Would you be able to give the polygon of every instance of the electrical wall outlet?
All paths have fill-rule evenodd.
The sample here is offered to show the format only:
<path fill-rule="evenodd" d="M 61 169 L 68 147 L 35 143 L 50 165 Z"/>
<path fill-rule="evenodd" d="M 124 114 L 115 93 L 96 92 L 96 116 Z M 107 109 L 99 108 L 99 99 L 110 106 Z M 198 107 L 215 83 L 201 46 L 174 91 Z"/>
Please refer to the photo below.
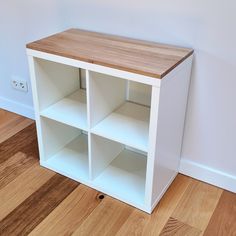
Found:
<path fill-rule="evenodd" d="M 22 80 L 15 77 L 13 77 L 11 81 L 11 84 L 14 89 L 25 92 L 28 92 L 28 85 L 26 80 Z"/>

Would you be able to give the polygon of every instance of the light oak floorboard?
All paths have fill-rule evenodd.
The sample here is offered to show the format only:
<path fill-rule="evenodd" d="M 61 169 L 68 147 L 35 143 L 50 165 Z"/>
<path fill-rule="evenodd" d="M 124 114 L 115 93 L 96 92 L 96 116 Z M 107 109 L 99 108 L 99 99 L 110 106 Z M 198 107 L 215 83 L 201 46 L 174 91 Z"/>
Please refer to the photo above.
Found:
<path fill-rule="evenodd" d="M 18 153 L 14 155 L 6 161 L 0 165 L 0 189 L 4 187 L 8 184 L 18 176 L 33 165 L 33 164 L 37 163 L 38 160 L 33 157 L 28 157 L 26 154 L 19 152 Z"/>
<path fill-rule="evenodd" d="M 108 236 L 115 235 L 134 210 L 134 208 L 123 203 L 110 197 L 106 196 L 104 199 L 89 216 L 73 234 L 73 236 L 77 235 L 79 236 L 83 235 L 84 236 Z"/>
<path fill-rule="evenodd" d="M 12 211 L 28 197 L 32 194 L 55 174 L 55 173 L 39 166 L 38 163 L 37 163 L 14 180 L 2 189 L 0 191 L 0 220 L 1 220 L 5 217 Z"/>
<path fill-rule="evenodd" d="M 193 179 L 191 183 L 188 187 L 183 196 L 172 215 L 172 217 L 180 221 L 198 229 L 204 231 L 209 221 L 218 202 L 222 193 L 222 190 L 218 188 L 213 186 Z"/>
<path fill-rule="evenodd" d="M 3 110 L 0 109 L 0 143 L 1 143 L 9 138 L 26 127 L 33 123 L 34 121 L 30 119 L 23 117 L 14 113 L 13 113 Z"/>
<path fill-rule="evenodd" d="M 149 215 L 139 210 L 135 209 L 127 220 L 123 225 L 117 234 L 121 236 L 124 235 L 158 235 L 162 229 L 165 225 L 181 198 L 189 185 L 192 179 L 182 175 L 178 175 L 164 196 L 151 215 Z"/>
<path fill-rule="evenodd" d="M 204 234 L 204 236 L 236 236 L 236 194 L 226 191 L 224 191 L 214 212 L 206 230 Z"/>
<path fill-rule="evenodd" d="M 35 157 L 35 159 L 38 159 L 38 150 L 36 132 L 35 124 L 31 124 L 25 128 L 21 131 L 12 136 L 8 139 L 1 143 L 0 144 L 0 164 L 1 164 L 14 155 L 19 152 L 21 152 L 29 156 Z"/>
<path fill-rule="evenodd" d="M 45 183 L 36 191 L 26 199 L 19 205 L 9 214 L 5 218 L 0 221 L 0 234 L 8 236 L 9 235 L 27 235 L 52 211 L 78 186 L 78 183 L 70 179 L 58 174 L 57 174 L 52 177 Z M 11 223 L 14 222 L 14 224 Z"/>
<path fill-rule="evenodd" d="M 201 231 L 197 229 L 179 221 L 173 218 L 170 218 L 165 226 L 162 231 L 160 235 L 161 236 L 199 236 L 201 233 Z"/>
<path fill-rule="evenodd" d="M 81 184 L 47 217 L 30 233 L 31 236 L 52 235 L 71 235 L 83 222 L 90 214 L 102 200 L 98 198 L 99 193 L 95 190 L 85 186 Z"/>

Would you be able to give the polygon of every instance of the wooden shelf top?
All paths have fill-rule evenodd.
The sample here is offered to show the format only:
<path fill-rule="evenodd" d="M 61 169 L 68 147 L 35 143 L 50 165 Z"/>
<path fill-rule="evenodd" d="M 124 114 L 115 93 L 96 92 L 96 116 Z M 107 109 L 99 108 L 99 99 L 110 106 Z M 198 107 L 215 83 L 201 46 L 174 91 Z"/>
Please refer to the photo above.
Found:
<path fill-rule="evenodd" d="M 76 29 L 71 29 L 31 43 L 27 44 L 27 48 L 61 56 L 87 62 L 112 68 L 126 71 L 161 79 L 178 65 L 192 54 L 193 54 L 193 50 L 188 48 L 184 48 L 151 42 L 110 35 L 99 33 Z"/>

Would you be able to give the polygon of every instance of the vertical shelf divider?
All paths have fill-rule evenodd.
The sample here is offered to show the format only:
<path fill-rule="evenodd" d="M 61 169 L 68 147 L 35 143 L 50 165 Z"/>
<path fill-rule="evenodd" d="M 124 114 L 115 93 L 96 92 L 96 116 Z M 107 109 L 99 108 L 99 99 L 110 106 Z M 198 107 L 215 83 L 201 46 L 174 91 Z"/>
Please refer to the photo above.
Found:
<path fill-rule="evenodd" d="M 92 156 L 91 154 L 92 152 L 91 147 L 92 149 L 91 141 L 92 143 L 91 136 L 91 131 L 90 133 L 91 127 L 91 96 L 92 96 L 90 88 L 90 75 L 89 70 L 86 69 L 85 71 L 86 83 L 86 87 L 87 105 L 87 113 L 88 131 L 88 157 L 89 175 L 89 180 L 92 180 Z"/>

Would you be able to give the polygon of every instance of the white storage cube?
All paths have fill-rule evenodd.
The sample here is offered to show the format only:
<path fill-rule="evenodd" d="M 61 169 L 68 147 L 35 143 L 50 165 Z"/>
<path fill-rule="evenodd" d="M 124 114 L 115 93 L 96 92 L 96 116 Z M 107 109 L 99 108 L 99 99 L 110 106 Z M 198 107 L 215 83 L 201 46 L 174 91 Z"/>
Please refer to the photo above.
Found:
<path fill-rule="evenodd" d="M 188 92 L 193 50 L 152 43 L 72 29 L 56 35 L 29 44 L 27 50 L 30 69 L 41 164 L 50 169 L 78 181 L 149 213 L 153 210 L 178 173 Z"/>

